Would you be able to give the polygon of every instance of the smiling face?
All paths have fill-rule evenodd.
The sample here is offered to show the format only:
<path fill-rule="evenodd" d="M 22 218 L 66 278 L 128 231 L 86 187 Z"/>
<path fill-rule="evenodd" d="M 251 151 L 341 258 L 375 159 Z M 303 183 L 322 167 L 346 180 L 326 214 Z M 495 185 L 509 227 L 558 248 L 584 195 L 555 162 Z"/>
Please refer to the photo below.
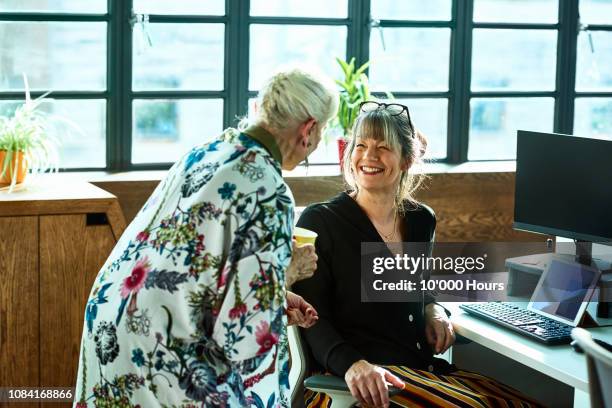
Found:
<path fill-rule="evenodd" d="M 350 189 L 358 194 L 360 190 L 367 190 L 372 193 L 389 195 L 388 199 L 393 199 L 398 209 L 403 210 L 408 205 L 417 203 L 412 194 L 424 179 L 422 174 L 411 174 L 410 167 L 421 164 L 427 143 L 424 135 L 416 133 L 408 115 L 395 115 L 387 109 L 377 109 L 369 111 L 362 111 L 356 119 L 352 129 L 354 137 L 345 151 L 343 173 L 346 182 Z"/>
<path fill-rule="evenodd" d="M 361 137 L 357 136 L 355 140 L 355 145 L 351 155 L 351 166 L 356 186 L 360 189 L 371 191 L 387 191 L 391 193 L 395 192 L 399 183 L 400 177 L 403 170 L 407 169 L 406 161 L 402 160 L 400 154 L 390 146 L 387 142 L 370 137 Z"/>

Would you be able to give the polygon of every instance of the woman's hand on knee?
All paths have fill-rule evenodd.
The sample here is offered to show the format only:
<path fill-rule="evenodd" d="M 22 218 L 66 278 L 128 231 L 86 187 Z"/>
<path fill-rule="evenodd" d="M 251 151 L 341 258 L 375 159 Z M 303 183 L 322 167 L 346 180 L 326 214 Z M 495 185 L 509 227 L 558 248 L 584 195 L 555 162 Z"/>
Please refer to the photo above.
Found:
<path fill-rule="evenodd" d="M 426 306 L 425 310 L 426 336 L 429 343 L 436 354 L 444 353 L 455 341 L 456 336 L 452 324 L 443 307 L 434 303 L 431 303 Z"/>
<path fill-rule="evenodd" d="M 388 383 L 399 388 L 403 388 L 404 384 L 400 379 L 382 367 L 371 364 L 364 360 L 359 360 L 352 365 L 347 371 L 345 375 L 345 380 L 349 388 L 352 395 L 363 405 L 375 407 L 389 407 Z"/>

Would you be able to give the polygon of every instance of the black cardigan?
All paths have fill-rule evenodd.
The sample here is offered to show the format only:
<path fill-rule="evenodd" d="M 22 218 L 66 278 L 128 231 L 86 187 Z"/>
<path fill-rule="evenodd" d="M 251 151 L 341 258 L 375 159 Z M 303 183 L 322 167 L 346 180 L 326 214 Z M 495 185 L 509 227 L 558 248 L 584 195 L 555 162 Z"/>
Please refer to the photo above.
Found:
<path fill-rule="evenodd" d="M 434 358 L 425 336 L 423 311 L 425 304 L 435 301 L 431 295 L 423 294 L 423 302 L 397 303 L 362 303 L 360 287 L 360 242 L 382 242 L 381 237 L 361 207 L 346 193 L 342 193 L 329 201 L 309 206 L 302 214 L 297 225 L 317 232 L 316 250 L 318 257 L 317 269 L 313 277 L 296 283 L 292 290 L 302 296 L 315 307 L 320 319 L 314 327 L 301 331 L 316 362 L 311 361 L 313 371 L 323 369 L 341 377 L 355 361 L 364 359 L 373 364 L 388 365 L 403 365 L 418 369 L 425 369 L 446 372 L 450 367 L 445 361 Z M 417 208 L 405 212 L 402 218 L 404 225 L 404 242 L 433 242 L 436 221 L 434 211 L 421 203 Z"/>

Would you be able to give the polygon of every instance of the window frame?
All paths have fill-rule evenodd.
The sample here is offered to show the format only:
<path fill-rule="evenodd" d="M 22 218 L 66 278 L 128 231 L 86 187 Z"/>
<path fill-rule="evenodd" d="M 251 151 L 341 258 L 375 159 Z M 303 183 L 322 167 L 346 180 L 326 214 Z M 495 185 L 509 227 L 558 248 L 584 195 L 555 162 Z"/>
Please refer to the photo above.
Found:
<path fill-rule="evenodd" d="M 250 16 L 250 0 L 225 0 L 225 14 L 221 16 L 201 15 L 149 15 L 149 23 L 222 23 L 225 27 L 223 90 L 217 91 L 168 90 L 164 91 L 132 91 L 132 0 L 107 0 L 107 12 L 103 14 L 52 12 L 0 12 L 0 21 L 47 22 L 107 22 L 107 52 L 106 73 L 107 87 L 105 91 L 58 91 L 51 94 L 54 99 L 102 99 L 106 100 L 106 168 L 69 168 L 62 171 L 84 171 L 95 170 L 118 171 L 167 169 L 172 163 L 131 164 L 132 132 L 132 102 L 137 99 L 223 99 L 223 127 L 235 126 L 237 117 L 246 116 L 249 98 L 256 96 L 256 91 L 249 90 L 249 36 L 251 24 L 312 25 L 334 25 L 347 27 L 346 58 L 354 57 L 359 66 L 369 59 L 370 34 L 375 33 L 376 27 L 450 27 L 449 90 L 441 92 L 392 92 L 396 98 L 439 98 L 448 100 L 447 135 L 447 158 L 431 161 L 455 164 L 468 162 L 470 114 L 470 102 L 472 98 L 527 97 L 554 97 L 554 132 L 571 134 L 573 130 L 575 98 L 580 97 L 612 97 L 612 92 L 577 92 L 575 88 L 577 47 L 579 24 L 579 0 L 558 1 L 558 22 L 553 24 L 521 23 L 489 23 L 473 21 L 474 0 L 452 0 L 451 21 L 389 20 L 372 21 L 370 13 L 371 0 L 348 0 L 348 12 L 346 18 Z M 557 52 L 555 90 L 546 92 L 514 91 L 471 91 L 472 31 L 479 28 L 498 29 L 553 29 L 557 31 Z M 23 99 L 23 92 L 0 92 L 0 100 Z M 585 26 L 591 31 L 612 31 L 612 24 Z M 43 92 L 32 91 L 32 97 L 40 96 Z M 311 163 L 312 166 L 338 163 Z M 375 96 L 385 96 L 374 92 Z"/>
<path fill-rule="evenodd" d="M 612 91 L 577 91 L 575 86 L 577 73 L 576 69 L 577 57 L 577 44 L 579 31 L 582 32 L 612 32 L 612 21 L 608 24 L 582 24 L 579 20 L 579 3 L 576 1 L 576 15 L 577 15 L 575 28 L 574 32 L 577 34 L 573 37 L 574 46 L 573 47 L 574 52 L 573 57 L 573 78 L 572 87 L 570 91 L 570 95 L 572 102 L 571 109 L 568 113 L 570 121 L 568 127 L 573 131 L 571 132 L 565 132 L 571 134 L 573 132 L 575 114 L 574 113 L 574 106 L 577 98 L 612 98 Z"/>
<path fill-rule="evenodd" d="M 572 12 L 574 6 L 577 13 L 578 0 L 558 0 L 558 18 L 556 23 L 505 23 L 475 22 L 473 14 L 474 0 L 469 0 L 465 2 L 467 8 L 466 14 L 470 18 L 466 23 L 470 38 L 469 49 L 468 73 L 465 79 L 467 90 L 465 103 L 467 104 L 465 117 L 463 123 L 461 148 L 458 155 L 461 162 L 498 161 L 490 159 L 468 160 L 469 141 L 470 137 L 469 133 L 471 114 L 469 105 L 472 99 L 527 97 L 548 97 L 554 99 L 553 118 L 553 132 L 564 133 L 565 125 L 561 120 L 569 109 L 573 109 L 573 100 L 561 100 L 560 95 L 568 89 L 570 77 L 567 71 L 572 64 L 570 56 L 571 44 L 571 39 L 569 35 L 572 15 L 577 20 L 577 14 Z M 475 29 L 556 30 L 557 40 L 555 70 L 555 89 L 551 91 L 471 91 L 472 54 L 472 36 Z M 575 54 L 576 45 L 574 41 L 573 49 Z M 574 72 L 575 70 L 575 56 L 574 58 Z M 572 76 L 575 79 L 575 72 Z"/>
<path fill-rule="evenodd" d="M 112 0 L 108 0 L 107 13 L 103 14 L 91 13 L 40 12 L 0 12 L 0 22 L 22 22 L 26 23 L 33 22 L 107 22 L 107 54 L 106 77 L 106 90 L 102 91 L 52 91 L 50 98 L 61 100 L 77 100 L 90 99 L 105 100 L 107 117 L 106 126 L 106 145 L 107 149 L 106 156 L 106 168 L 102 167 L 87 167 L 75 169 L 67 169 L 71 171 L 77 170 L 82 171 L 98 171 L 107 169 L 109 162 L 109 145 L 108 141 L 109 129 L 109 114 L 110 106 L 109 102 L 112 98 L 110 90 L 111 78 L 109 75 L 110 68 L 110 60 L 109 56 L 111 52 L 110 46 L 111 44 L 108 40 L 111 24 L 110 4 Z M 0 101 L 11 100 L 24 100 L 24 91 L 0 91 Z M 34 99 L 43 95 L 46 91 L 31 90 L 29 95 Z"/>

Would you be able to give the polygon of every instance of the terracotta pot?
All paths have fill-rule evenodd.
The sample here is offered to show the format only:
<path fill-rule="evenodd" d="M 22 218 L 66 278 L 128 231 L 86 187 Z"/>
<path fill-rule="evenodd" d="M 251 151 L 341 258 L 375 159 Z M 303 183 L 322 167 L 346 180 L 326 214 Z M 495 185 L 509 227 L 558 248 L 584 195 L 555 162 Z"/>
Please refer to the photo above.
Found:
<path fill-rule="evenodd" d="M 339 158 L 340 167 L 341 171 L 343 167 L 343 163 L 344 153 L 346 148 L 348 144 L 348 140 L 344 138 L 339 138 L 337 139 Z"/>
<path fill-rule="evenodd" d="M 26 177 L 27 171 L 27 166 L 23 151 L 14 152 L 9 166 L 6 170 L 2 176 L 2 173 L 6 152 L 5 150 L 0 150 L 0 185 L 6 185 L 10 184 L 13 178 L 13 174 L 15 169 L 15 160 L 17 160 L 17 165 L 16 184 L 22 183 Z"/>

